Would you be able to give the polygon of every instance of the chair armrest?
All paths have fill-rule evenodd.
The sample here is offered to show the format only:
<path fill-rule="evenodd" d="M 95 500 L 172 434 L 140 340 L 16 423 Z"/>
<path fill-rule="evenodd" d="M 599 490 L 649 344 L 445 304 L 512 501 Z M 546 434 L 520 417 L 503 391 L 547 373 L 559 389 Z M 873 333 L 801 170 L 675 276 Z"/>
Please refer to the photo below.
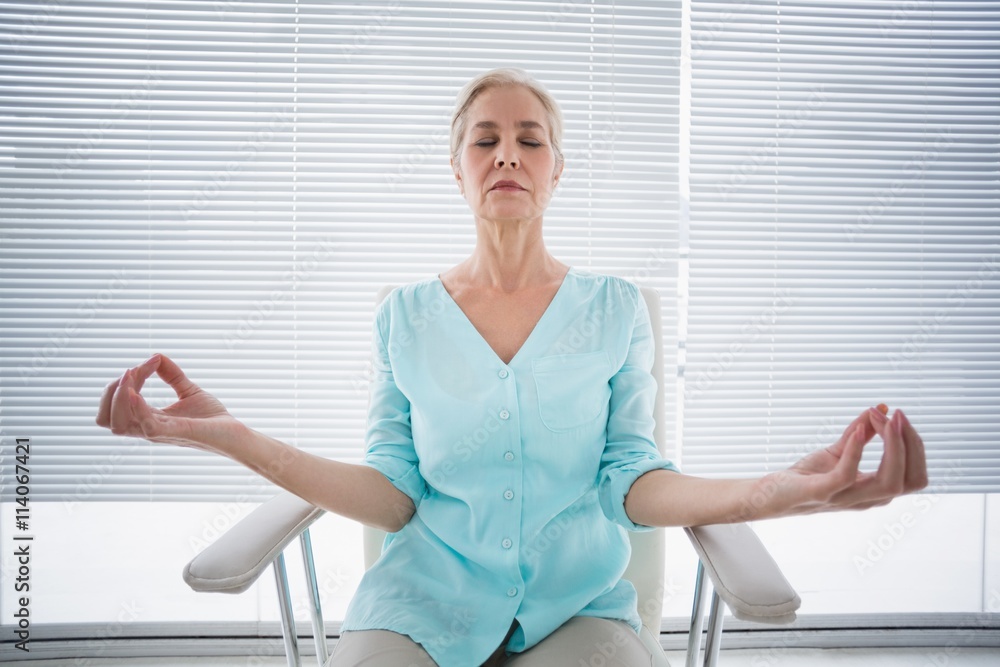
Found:
<path fill-rule="evenodd" d="M 760 540 L 747 524 L 720 524 L 684 528 L 703 564 L 715 590 L 738 619 L 773 624 L 791 623 L 801 603 L 800 599 Z"/>
<path fill-rule="evenodd" d="M 187 564 L 183 572 L 183 578 L 192 589 L 202 592 L 240 593 L 249 588 L 260 575 L 284 549 L 291 542 L 323 514 L 323 510 L 288 492 L 283 492 L 260 506 L 234 526 Z"/>

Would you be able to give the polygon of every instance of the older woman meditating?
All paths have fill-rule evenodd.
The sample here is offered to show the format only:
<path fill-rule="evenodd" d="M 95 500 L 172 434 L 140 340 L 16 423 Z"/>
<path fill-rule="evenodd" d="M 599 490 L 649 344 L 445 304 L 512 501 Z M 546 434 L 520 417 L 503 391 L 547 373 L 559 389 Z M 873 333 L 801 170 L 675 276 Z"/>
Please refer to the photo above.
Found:
<path fill-rule="evenodd" d="M 649 665 L 651 657 L 637 635 L 640 626 L 635 588 L 622 577 L 630 554 L 626 530 L 729 522 L 880 505 L 927 484 L 922 440 L 900 410 L 890 418 L 874 407 L 864 410 L 830 447 L 814 452 L 787 470 L 756 479 L 710 480 L 685 475 L 659 454 L 653 439 L 653 331 L 642 294 L 633 282 L 568 266 L 546 251 L 542 219 L 563 169 L 561 112 L 546 89 L 522 70 L 500 69 L 478 76 L 461 90 L 452 120 L 451 163 L 458 187 L 473 212 L 477 242 L 469 258 L 435 276 L 394 289 L 377 308 L 373 329 L 373 367 L 364 463 L 355 465 L 316 457 L 246 427 L 160 353 L 106 386 L 96 421 L 116 433 L 216 452 L 233 459 L 319 507 L 389 531 L 381 557 L 364 576 L 347 611 L 331 665 L 551 666 L 589 664 L 596 644 L 616 647 L 607 665 Z M 178 401 L 162 410 L 151 408 L 140 395 L 143 382 L 155 372 L 177 392 Z M 875 473 L 858 471 L 863 447 L 877 434 L 884 442 L 883 460 Z M 553 524 L 559 527 L 559 539 L 543 538 Z"/>

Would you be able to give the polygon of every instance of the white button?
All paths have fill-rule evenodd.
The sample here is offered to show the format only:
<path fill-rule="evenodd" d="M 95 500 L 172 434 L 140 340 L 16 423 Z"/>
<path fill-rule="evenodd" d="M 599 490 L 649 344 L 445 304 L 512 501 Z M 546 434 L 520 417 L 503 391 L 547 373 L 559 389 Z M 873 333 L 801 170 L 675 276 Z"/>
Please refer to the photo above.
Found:
<path fill-rule="evenodd" d="M 514 495 L 513 491 L 508 489 L 504 492 L 503 497 L 507 500 L 511 500 L 514 496 Z"/>
<path fill-rule="evenodd" d="M 504 455 L 505 460 L 510 461 L 514 460 L 514 456 L 513 452 L 509 451 L 507 451 Z"/>
<path fill-rule="evenodd" d="M 516 587 L 511 587 L 507 592 L 508 597 L 513 597 L 517 595 L 518 591 Z"/>
<path fill-rule="evenodd" d="M 500 418 L 505 420 L 509 418 L 510 414 L 506 409 L 502 409 L 499 413 Z"/>
<path fill-rule="evenodd" d="M 508 373 L 509 374 L 507 369 L 501 369 L 498 374 L 500 378 L 504 378 L 508 377 Z"/>
<path fill-rule="evenodd" d="M 509 549 L 512 545 L 512 541 L 508 538 L 504 538 L 501 543 L 503 548 L 505 549 Z"/>

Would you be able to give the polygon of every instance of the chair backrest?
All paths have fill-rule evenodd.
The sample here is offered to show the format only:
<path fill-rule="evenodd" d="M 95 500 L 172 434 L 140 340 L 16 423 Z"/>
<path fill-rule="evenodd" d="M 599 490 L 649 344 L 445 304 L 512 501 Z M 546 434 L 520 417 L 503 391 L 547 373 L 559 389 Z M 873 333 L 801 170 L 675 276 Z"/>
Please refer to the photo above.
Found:
<path fill-rule="evenodd" d="M 665 542 L 663 528 L 645 532 L 629 532 L 632 550 L 631 558 L 623 578 L 632 582 L 638 593 L 638 610 L 644 624 L 658 636 L 660 632 L 664 589 Z M 654 339 L 654 365 L 652 371 L 657 381 L 657 395 L 654 407 L 654 438 L 661 455 L 665 454 L 666 432 L 664 392 L 663 381 L 662 321 L 659 296 L 656 290 L 650 287 L 640 287 L 648 308 Z M 386 532 L 366 525 L 363 531 L 365 566 L 370 567 L 380 555 Z M 385 285 L 378 291 L 375 304 L 379 304 L 397 285 Z"/>

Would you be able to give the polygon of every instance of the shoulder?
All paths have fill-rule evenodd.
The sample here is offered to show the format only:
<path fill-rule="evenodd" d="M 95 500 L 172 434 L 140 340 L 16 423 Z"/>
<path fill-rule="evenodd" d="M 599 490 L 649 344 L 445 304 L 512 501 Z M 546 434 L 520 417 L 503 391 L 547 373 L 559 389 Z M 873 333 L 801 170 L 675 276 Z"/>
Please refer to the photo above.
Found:
<path fill-rule="evenodd" d="M 379 288 L 379 294 L 382 300 L 378 300 L 375 309 L 375 316 L 378 323 L 386 327 L 394 314 L 405 319 L 410 319 L 406 314 L 423 312 L 433 307 L 434 303 L 442 300 L 441 294 L 444 290 L 437 289 L 439 281 L 435 275 L 424 279 L 401 284 L 388 283 Z M 440 308 L 440 302 L 437 307 Z"/>
<path fill-rule="evenodd" d="M 629 279 L 621 276 L 573 268 L 567 276 L 574 278 L 576 288 L 582 292 L 587 293 L 595 300 L 602 300 L 609 305 L 613 303 L 619 306 L 638 308 L 643 300 L 641 291 L 639 286 Z"/>
<path fill-rule="evenodd" d="M 398 284 L 396 283 L 386 283 L 378 289 L 380 293 L 385 292 L 385 296 L 380 303 L 390 303 L 411 302 L 427 292 L 438 280 L 436 276 L 432 276 L 423 279 L 407 283 Z"/>
<path fill-rule="evenodd" d="M 567 276 L 574 276 L 578 281 L 592 283 L 598 285 L 604 285 L 618 289 L 637 291 L 638 287 L 634 282 L 627 278 L 618 275 L 598 272 L 580 268 L 573 267 Z"/>

